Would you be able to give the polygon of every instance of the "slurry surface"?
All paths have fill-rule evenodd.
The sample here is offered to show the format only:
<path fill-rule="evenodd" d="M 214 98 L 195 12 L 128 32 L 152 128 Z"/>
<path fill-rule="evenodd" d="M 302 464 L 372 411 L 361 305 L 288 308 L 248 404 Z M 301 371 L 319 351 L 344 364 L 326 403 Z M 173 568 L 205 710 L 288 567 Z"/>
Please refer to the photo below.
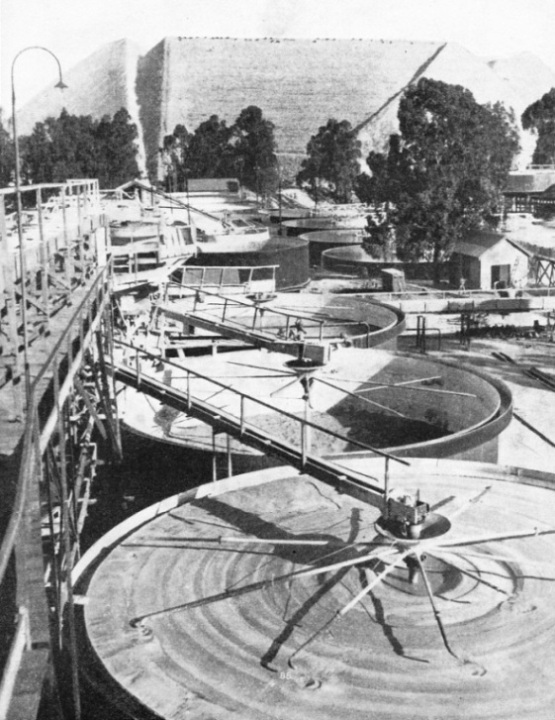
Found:
<path fill-rule="evenodd" d="M 395 486 L 411 494 L 420 488 L 423 499 L 434 505 L 446 501 L 436 510 L 453 524 L 446 534 L 411 548 L 421 556 L 446 638 L 445 645 L 421 574 L 411 586 L 402 556 L 408 545 L 381 540 L 374 526 L 379 510 L 285 468 L 272 471 L 275 481 L 248 486 L 238 478 L 226 483 L 232 490 L 222 493 L 216 485 L 127 534 L 100 563 L 86 591 L 85 624 L 95 653 L 116 682 L 158 716 L 166 718 L 224 718 L 297 720 L 431 718 L 473 720 L 548 719 L 555 700 L 555 573 L 554 496 L 549 484 L 522 474 L 506 476 L 495 466 L 414 461 L 403 477 L 391 476 Z M 322 573 L 287 575 L 329 564 L 336 566 Z M 371 589 L 343 615 L 336 615 L 370 585 Z M 381 583 L 375 577 L 387 572 Z M 252 584 L 250 591 L 236 592 Z"/>

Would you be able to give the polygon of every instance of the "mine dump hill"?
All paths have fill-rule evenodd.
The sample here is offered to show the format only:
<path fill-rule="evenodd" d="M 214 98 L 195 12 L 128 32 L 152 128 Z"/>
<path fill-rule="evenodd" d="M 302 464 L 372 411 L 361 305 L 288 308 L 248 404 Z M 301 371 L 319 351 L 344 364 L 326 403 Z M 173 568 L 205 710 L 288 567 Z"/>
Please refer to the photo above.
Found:
<path fill-rule="evenodd" d="M 137 115 L 135 96 L 135 76 L 140 52 L 138 47 L 127 40 L 120 40 L 103 46 L 97 51 L 69 69 L 65 68 L 63 74 L 67 88 L 61 92 L 51 84 L 18 111 L 18 131 L 23 134 L 30 133 L 35 123 L 51 116 L 58 116 L 64 106 L 70 114 L 81 115 L 91 115 L 96 118 L 101 118 L 104 114 L 112 115 L 122 107 L 126 108 L 135 119 Z"/>
<path fill-rule="evenodd" d="M 459 45 L 428 42 L 328 39 L 253 39 L 172 37 L 164 39 L 142 57 L 134 44 L 126 40 L 105 45 L 66 74 L 69 89 L 64 92 L 63 105 L 72 114 L 89 114 L 99 117 L 125 106 L 139 126 L 150 172 L 155 172 L 162 137 L 180 123 L 192 130 L 214 113 L 231 124 L 245 106 L 256 104 L 275 125 L 279 151 L 284 165 L 298 166 L 311 136 L 330 118 L 347 119 L 358 129 L 365 156 L 371 148 L 381 149 L 390 133 L 395 130 L 399 98 L 406 87 L 424 77 L 462 85 L 471 90 L 479 102 L 503 102 L 519 116 L 523 109 L 555 85 L 555 73 L 530 53 L 499 61 L 478 57 Z M 59 112 L 62 105 L 58 91 L 49 88 L 23 108 L 20 114 L 21 132 L 29 132 L 34 121 Z M 529 153 L 532 146 L 525 138 L 524 149 Z"/>

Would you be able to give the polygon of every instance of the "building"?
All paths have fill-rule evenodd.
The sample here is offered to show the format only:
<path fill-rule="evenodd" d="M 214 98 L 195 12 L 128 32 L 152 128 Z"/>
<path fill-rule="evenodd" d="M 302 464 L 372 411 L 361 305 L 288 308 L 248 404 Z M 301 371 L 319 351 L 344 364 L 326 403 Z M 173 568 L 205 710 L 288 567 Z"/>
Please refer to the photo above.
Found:
<path fill-rule="evenodd" d="M 533 212 L 538 202 L 546 191 L 555 184 L 555 168 L 551 166 L 544 167 L 531 167 L 524 171 L 514 171 L 509 174 L 507 185 L 503 193 L 505 202 L 505 210 L 508 212 Z"/>
<path fill-rule="evenodd" d="M 450 280 L 453 285 L 459 285 L 463 277 L 466 289 L 480 289 L 484 290 L 508 288 L 508 287 L 521 288 L 527 284 L 532 273 L 532 262 L 533 254 L 516 242 L 494 232 L 483 232 L 474 234 L 464 241 L 458 244 L 450 259 Z"/>

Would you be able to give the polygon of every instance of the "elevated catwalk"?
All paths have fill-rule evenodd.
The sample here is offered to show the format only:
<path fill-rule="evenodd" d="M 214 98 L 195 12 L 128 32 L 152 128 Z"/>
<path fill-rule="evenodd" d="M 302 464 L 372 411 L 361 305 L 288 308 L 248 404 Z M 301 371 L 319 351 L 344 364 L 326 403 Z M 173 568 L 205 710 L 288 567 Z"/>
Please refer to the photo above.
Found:
<path fill-rule="evenodd" d="M 265 720 L 388 719 L 538 720 L 549 717 L 555 700 L 555 577 L 552 561 L 555 551 L 554 476 L 473 463 L 413 460 L 410 467 L 391 466 L 390 487 L 399 498 L 420 496 L 432 508 L 419 539 L 385 531 L 380 509 L 284 467 L 207 485 L 150 507 L 118 526 L 88 551 L 76 569 L 76 590 L 85 598 L 79 629 L 88 652 L 82 659 L 82 673 L 88 696 L 126 717 Z M 357 466 L 376 482 L 382 478 L 383 462 L 365 460 Z"/>
<path fill-rule="evenodd" d="M 200 288 L 191 288 L 190 296 L 159 305 L 159 312 L 172 321 L 174 326 L 181 326 L 217 334 L 260 347 L 273 347 L 284 341 L 291 343 L 292 338 L 302 342 L 326 345 L 350 345 L 367 348 L 377 346 L 396 347 L 396 339 L 405 329 L 404 314 L 396 308 L 369 299 L 350 297 L 342 297 L 329 293 L 311 293 L 292 295 L 284 293 L 254 293 L 245 297 L 215 292 Z M 302 328 L 300 338 L 295 331 L 299 321 Z"/>
<path fill-rule="evenodd" d="M 243 417 L 259 429 L 292 443 L 299 441 L 299 419 L 306 419 L 344 437 L 335 439 L 316 429 L 311 430 L 310 449 L 318 455 L 333 455 L 361 451 L 355 441 L 403 455 L 444 457 L 451 456 L 496 460 L 496 437 L 509 423 L 511 415 L 511 395 L 504 384 L 459 364 L 373 349 L 341 348 L 331 353 L 330 361 L 307 378 L 299 377 L 291 369 L 291 356 L 262 350 L 249 350 L 208 357 L 187 358 L 181 365 L 147 366 L 143 371 L 212 405 L 215 417 L 222 411 Z M 166 403 L 153 399 L 131 388 L 125 388 L 118 396 L 121 419 L 129 429 L 152 439 L 202 450 L 226 452 L 227 442 L 223 434 L 213 438 L 211 428 Z M 231 447 L 235 455 L 250 455 L 253 451 L 234 440 Z"/>

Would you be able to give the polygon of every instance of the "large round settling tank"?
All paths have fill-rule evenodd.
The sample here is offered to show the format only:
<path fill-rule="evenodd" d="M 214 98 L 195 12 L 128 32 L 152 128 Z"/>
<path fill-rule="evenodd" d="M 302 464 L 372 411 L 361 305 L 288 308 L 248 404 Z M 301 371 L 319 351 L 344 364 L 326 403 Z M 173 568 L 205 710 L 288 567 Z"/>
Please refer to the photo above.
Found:
<path fill-rule="evenodd" d="M 352 348 L 338 348 L 331 354 L 329 363 L 311 374 L 309 383 L 287 366 L 290 356 L 253 350 L 207 358 L 189 358 L 186 366 L 218 380 L 221 385 L 191 376 L 188 382 L 192 394 L 235 416 L 243 412 L 246 420 L 269 435 L 297 445 L 301 442 L 301 417 L 319 426 L 310 430 L 310 450 L 317 455 L 341 456 L 356 453 L 372 454 L 365 446 L 389 450 L 401 455 L 497 460 L 497 436 L 509 423 L 511 416 L 511 395 L 504 384 L 458 364 L 373 349 L 369 350 Z M 230 446 L 233 453 L 242 456 L 255 455 L 257 468 L 266 458 L 233 439 L 229 447 L 224 436 L 213 437 L 211 429 L 195 419 L 160 402 L 155 402 L 132 390 L 120 393 L 120 412 L 124 424 L 134 432 L 159 440 L 192 448 L 225 453 Z M 188 380 L 176 369 L 175 378 L 165 377 L 177 388 Z M 251 399 L 242 403 L 240 393 L 247 393 Z"/>
<path fill-rule="evenodd" d="M 305 236 L 309 243 L 309 256 L 311 266 L 319 266 L 321 262 L 322 253 L 327 250 L 332 248 L 348 246 L 361 246 L 366 236 L 363 230 L 359 229 L 329 229 L 331 230 L 315 231 L 299 237 L 304 238 Z"/>
<path fill-rule="evenodd" d="M 342 273 L 358 275 L 364 273 L 371 277 L 375 277 L 379 276 L 379 272 L 382 268 L 391 267 L 403 267 L 401 262 L 387 261 L 378 259 L 363 248 L 359 246 L 349 246 L 347 247 L 337 247 L 326 249 L 322 252 L 321 259 L 322 267 L 331 271 Z"/>
<path fill-rule="evenodd" d="M 342 217 L 332 218 L 334 217 L 320 217 L 302 218 L 295 220 L 290 220 L 282 223 L 282 227 L 285 231 L 286 235 L 290 237 L 296 237 L 305 233 L 316 231 L 320 231 L 346 229 L 364 228 L 366 224 L 366 218 L 361 216 L 356 218 Z"/>
<path fill-rule="evenodd" d="M 224 265 L 236 267 L 241 266 L 276 266 L 276 289 L 284 291 L 298 289 L 307 285 L 310 281 L 309 250 L 308 241 L 301 238 L 273 238 L 264 245 L 253 252 L 213 253 L 200 255 L 187 261 L 187 265 L 218 266 Z"/>
<path fill-rule="evenodd" d="M 269 213 L 269 219 L 272 224 L 280 224 L 288 221 L 311 217 L 315 214 L 310 208 L 282 208 L 281 210 L 277 209 L 272 209 Z"/>
<path fill-rule="evenodd" d="M 384 509 L 370 492 L 370 502 L 285 468 L 233 478 L 176 496 L 147 509 L 112 530 L 85 554 L 74 572 L 75 593 L 87 600 L 76 608 L 84 699 L 107 716 L 153 718 L 303 720 L 365 720 L 374 716 L 391 720 L 446 718 L 453 720 L 545 720 L 555 700 L 555 587 L 550 559 L 555 551 L 553 523 L 553 476 L 479 464 L 414 460 L 408 469 L 391 462 L 389 480 L 391 498 L 418 497 L 438 521 L 429 538 L 383 537 Z M 383 461 L 358 465 L 383 494 Z"/>

